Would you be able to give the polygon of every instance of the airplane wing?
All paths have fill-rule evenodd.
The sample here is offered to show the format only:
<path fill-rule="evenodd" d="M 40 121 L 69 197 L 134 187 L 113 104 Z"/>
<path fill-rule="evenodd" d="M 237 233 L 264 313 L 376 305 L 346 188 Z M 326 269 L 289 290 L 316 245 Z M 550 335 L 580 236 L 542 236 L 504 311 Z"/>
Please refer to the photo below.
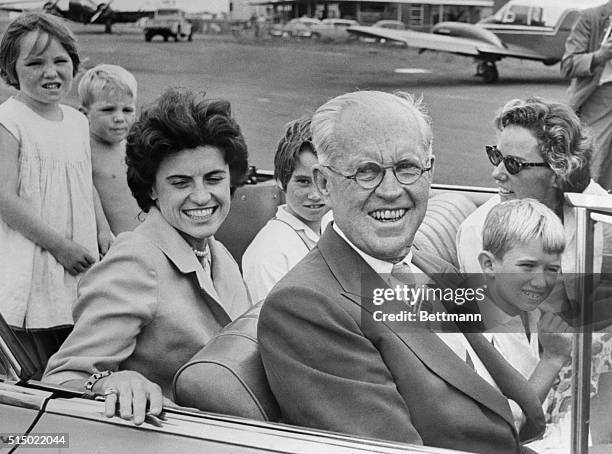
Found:
<path fill-rule="evenodd" d="M 38 9 L 42 9 L 45 3 L 44 1 L 38 0 L 21 0 L 19 1 L 0 1 L 0 10 L 4 11 L 19 12 L 30 10 Z"/>
<path fill-rule="evenodd" d="M 525 47 L 505 44 L 495 35 L 491 32 L 475 25 L 473 25 L 476 36 L 481 35 L 487 39 L 478 39 L 474 37 L 463 37 L 421 32 L 410 30 L 399 30 L 367 26 L 357 26 L 348 28 L 348 32 L 361 36 L 387 39 L 404 42 L 407 46 L 427 50 L 446 52 L 483 59 L 495 59 L 510 57 L 542 61 L 550 59 Z M 461 24 L 464 26 L 469 24 Z"/>

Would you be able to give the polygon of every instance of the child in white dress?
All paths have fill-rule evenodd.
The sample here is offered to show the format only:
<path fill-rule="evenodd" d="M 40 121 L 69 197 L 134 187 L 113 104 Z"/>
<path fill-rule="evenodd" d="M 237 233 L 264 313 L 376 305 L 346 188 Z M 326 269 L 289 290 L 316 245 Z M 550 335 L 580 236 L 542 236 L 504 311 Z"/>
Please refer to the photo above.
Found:
<path fill-rule="evenodd" d="M 42 372 L 48 358 L 67 336 L 73 323 L 71 305 L 76 298 L 77 279 L 110 247 L 112 235 L 93 189 L 88 124 L 86 117 L 77 110 L 59 103 L 69 92 L 79 64 L 79 58 L 74 37 L 60 19 L 41 13 L 28 13 L 18 17 L 9 25 L 0 44 L 0 74 L 8 84 L 18 89 L 18 93 L 0 105 L 0 268 L 0 312 L 25 346 Z"/>

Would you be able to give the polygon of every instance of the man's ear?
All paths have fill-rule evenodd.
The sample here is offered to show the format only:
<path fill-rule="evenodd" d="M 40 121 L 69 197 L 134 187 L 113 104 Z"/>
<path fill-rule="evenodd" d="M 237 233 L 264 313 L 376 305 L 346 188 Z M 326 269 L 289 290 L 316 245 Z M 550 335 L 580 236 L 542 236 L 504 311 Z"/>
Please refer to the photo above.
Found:
<path fill-rule="evenodd" d="M 324 169 L 321 165 L 317 164 L 312 168 L 313 176 L 313 180 L 316 188 L 321 195 L 324 200 L 328 203 L 329 199 L 329 180 L 326 173 Z"/>
<path fill-rule="evenodd" d="M 78 109 L 78 110 L 86 116 L 88 116 L 88 109 L 85 107 L 81 105 Z"/>
<path fill-rule="evenodd" d="M 157 201 L 158 197 L 158 195 L 155 187 L 154 185 L 151 189 L 150 196 L 151 200 L 156 201 Z"/>
<path fill-rule="evenodd" d="M 431 170 L 429 171 L 430 181 L 433 177 L 433 176 L 435 168 L 435 156 L 432 154 L 430 157 L 430 162 Z"/>
<path fill-rule="evenodd" d="M 478 258 L 479 263 L 481 267 L 482 273 L 490 277 L 491 277 L 495 274 L 496 262 L 494 255 L 488 251 L 484 250 L 479 253 Z"/>

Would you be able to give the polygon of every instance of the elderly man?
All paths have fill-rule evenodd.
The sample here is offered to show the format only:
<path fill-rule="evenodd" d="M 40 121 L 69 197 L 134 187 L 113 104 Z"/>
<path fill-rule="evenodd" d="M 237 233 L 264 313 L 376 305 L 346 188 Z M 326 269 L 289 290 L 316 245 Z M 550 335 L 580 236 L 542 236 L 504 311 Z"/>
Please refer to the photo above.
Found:
<path fill-rule="evenodd" d="M 520 451 L 519 425 L 523 436 L 533 436 L 543 430 L 543 414 L 536 396 L 525 380 L 501 358 L 480 334 L 437 333 L 405 323 L 372 322 L 370 285 L 387 287 L 398 271 L 430 285 L 442 285 L 440 276 L 458 276 L 452 266 L 429 254 L 412 249 L 413 238 L 426 212 L 433 161 L 430 119 L 409 95 L 365 91 L 341 95 L 319 108 L 312 119 L 313 142 L 319 153 L 314 175 L 316 185 L 334 212 L 334 222 L 323 234 L 317 246 L 277 284 L 263 304 L 258 331 L 261 353 L 270 385 L 280 405 L 285 422 L 359 435 L 485 453 L 516 453 Z M 522 409 L 514 419 L 510 403 Z"/>

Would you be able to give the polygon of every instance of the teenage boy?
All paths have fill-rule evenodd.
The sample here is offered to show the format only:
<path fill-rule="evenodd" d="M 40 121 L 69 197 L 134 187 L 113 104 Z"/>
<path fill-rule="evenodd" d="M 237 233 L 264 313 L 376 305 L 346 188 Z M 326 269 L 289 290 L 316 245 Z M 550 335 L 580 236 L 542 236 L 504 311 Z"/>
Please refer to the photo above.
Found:
<path fill-rule="evenodd" d="M 242 268 L 245 281 L 254 302 L 258 302 L 264 299 L 275 284 L 313 248 L 319 239 L 321 231 L 321 219 L 329 211 L 329 207 L 325 204 L 313 183 L 312 168 L 317 162 L 316 151 L 311 141 L 310 124 L 310 117 L 303 117 L 288 124 L 284 135 L 279 142 L 274 160 L 274 177 L 285 194 L 286 204 L 278 207 L 276 215 L 258 233 L 243 255 Z"/>

